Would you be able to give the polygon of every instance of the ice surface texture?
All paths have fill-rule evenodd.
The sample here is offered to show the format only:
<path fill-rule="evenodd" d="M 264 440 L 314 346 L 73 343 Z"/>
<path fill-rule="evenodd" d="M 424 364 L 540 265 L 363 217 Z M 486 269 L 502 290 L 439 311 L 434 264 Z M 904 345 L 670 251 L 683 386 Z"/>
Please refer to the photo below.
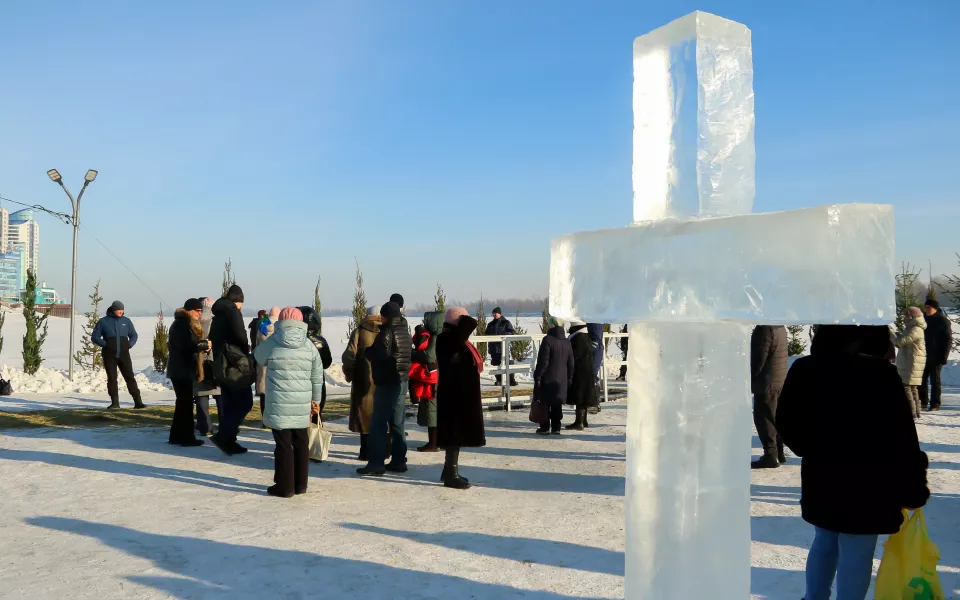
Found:
<path fill-rule="evenodd" d="M 618 229 L 575 234 L 553 239 L 551 251 L 550 296 L 551 314 L 564 318 L 578 317 L 588 322 L 681 321 L 696 322 L 727 320 L 761 324 L 872 323 L 887 324 L 895 317 L 893 248 L 894 242 L 893 208 L 885 205 L 842 204 L 791 211 L 705 219 L 665 220 Z"/>
<path fill-rule="evenodd" d="M 746 26 L 699 10 L 634 40 L 634 159 L 633 163 L 634 221 L 641 221 L 671 217 L 736 215 L 752 212 L 755 187 L 754 106 L 751 32 Z"/>

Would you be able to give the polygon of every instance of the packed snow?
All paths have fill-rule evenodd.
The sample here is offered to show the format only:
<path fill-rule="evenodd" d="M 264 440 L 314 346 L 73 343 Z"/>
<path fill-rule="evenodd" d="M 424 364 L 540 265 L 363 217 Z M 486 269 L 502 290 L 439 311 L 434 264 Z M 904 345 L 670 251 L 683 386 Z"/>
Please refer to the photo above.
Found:
<path fill-rule="evenodd" d="M 443 455 L 411 452 L 408 474 L 366 480 L 355 475 L 358 440 L 341 422 L 327 425 L 336 432 L 329 462 L 311 465 L 310 489 L 307 495 L 284 501 L 264 494 L 272 479 L 272 439 L 267 431 L 243 429 L 240 440 L 251 449 L 246 455 L 227 458 L 210 445 L 190 450 L 168 445 L 166 429 L 137 429 L 0 431 L 0 557 L 0 598 L 264 598 L 268 597 L 540 599 L 623 598 L 625 403 L 606 404 L 586 431 L 543 438 L 534 434 L 524 412 L 487 414 L 487 448 L 463 451 L 460 468 L 476 487 L 463 493 L 438 484 Z M 789 465 L 777 470 L 752 472 L 752 599 L 796 600 L 803 595 L 803 568 L 813 529 L 799 518 L 799 460 L 791 457 Z M 941 547 L 940 576 L 948 598 L 960 595 L 960 394 L 946 395 L 944 412 L 924 417 L 917 430 L 931 461 L 930 482 L 933 496 L 925 511 L 933 540 Z M 410 445 L 424 442 L 424 430 L 408 422 Z M 868 450 L 850 460 L 870 460 Z M 755 436 L 753 454 L 761 452 Z M 696 565 L 685 565 L 695 577 Z"/>

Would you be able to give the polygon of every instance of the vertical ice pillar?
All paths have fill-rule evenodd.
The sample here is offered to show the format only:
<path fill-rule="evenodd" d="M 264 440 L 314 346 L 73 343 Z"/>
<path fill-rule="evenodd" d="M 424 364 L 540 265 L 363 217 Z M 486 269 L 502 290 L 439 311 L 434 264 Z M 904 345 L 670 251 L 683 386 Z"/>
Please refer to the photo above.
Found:
<path fill-rule="evenodd" d="M 674 21 L 634 41 L 634 159 L 633 163 L 634 221 L 642 221 L 676 217 L 735 215 L 751 213 L 755 189 L 754 107 L 751 34 L 745 25 L 698 11 Z"/>
<path fill-rule="evenodd" d="M 629 329 L 629 403 L 627 434 L 626 511 L 626 599 L 647 599 L 750 598 L 750 470 L 751 413 L 749 402 L 749 326 L 737 323 L 633 323 Z"/>

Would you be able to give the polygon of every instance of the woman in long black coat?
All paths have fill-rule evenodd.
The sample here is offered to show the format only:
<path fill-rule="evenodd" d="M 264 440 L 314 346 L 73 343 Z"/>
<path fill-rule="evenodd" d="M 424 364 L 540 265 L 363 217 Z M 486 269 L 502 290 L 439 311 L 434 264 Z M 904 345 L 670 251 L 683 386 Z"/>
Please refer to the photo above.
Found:
<path fill-rule="evenodd" d="M 441 479 L 447 488 L 466 489 L 470 487 L 468 480 L 460 476 L 458 466 L 460 447 L 485 447 L 485 436 L 480 388 L 480 374 L 484 365 L 478 353 L 468 339 L 477 327 L 477 323 L 462 306 L 447 309 L 443 330 L 437 338 L 436 351 L 439 375 L 437 394 L 437 445 L 446 450 L 446 458 Z"/>
<path fill-rule="evenodd" d="M 573 382 L 575 365 L 571 343 L 567 339 L 562 324 L 552 317 L 550 320 L 551 328 L 540 345 L 534 377 L 538 398 L 548 409 L 548 420 L 542 423 L 537 433 L 541 435 L 560 434 L 560 427 L 563 413 L 562 408 L 567 399 L 568 391 Z"/>
<path fill-rule="evenodd" d="M 587 420 L 587 408 L 596 405 L 596 394 L 594 368 L 594 346 L 588 335 L 586 324 L 581 322 L 573 322 L 569 330 L 569 337 L 574 359 L 574 373 L 566 403 L 576 406 L 576 421 L 565 428 L 571 430 L 582 430 L 589 426 Z"/>

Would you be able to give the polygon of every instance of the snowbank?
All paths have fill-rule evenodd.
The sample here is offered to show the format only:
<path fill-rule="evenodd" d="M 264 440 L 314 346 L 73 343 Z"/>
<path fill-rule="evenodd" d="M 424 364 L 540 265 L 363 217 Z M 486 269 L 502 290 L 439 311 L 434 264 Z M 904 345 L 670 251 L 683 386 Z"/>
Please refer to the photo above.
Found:
<path fill-rule="evenodd" d="M 5 379 L 11 381 L 15 394 L 31 393 L 38 394 L 94 394 L 107 392 L 107 381 L 105 372 L 101 370 L 92 371 L 76 370 L 74 381 L 69 380 L 66 371 L 42 367 L 34 376 L 28 376 L 20 369 L 5 365 L 0 365 L 0 374 Z M 136 380 L 142 392 L 162 392 L 170 389 L 169 383 L 164 375 L 156 372 L 152 367 L 136 374 Z M 125 387 L 121 380 L 121 387 Z"/>

